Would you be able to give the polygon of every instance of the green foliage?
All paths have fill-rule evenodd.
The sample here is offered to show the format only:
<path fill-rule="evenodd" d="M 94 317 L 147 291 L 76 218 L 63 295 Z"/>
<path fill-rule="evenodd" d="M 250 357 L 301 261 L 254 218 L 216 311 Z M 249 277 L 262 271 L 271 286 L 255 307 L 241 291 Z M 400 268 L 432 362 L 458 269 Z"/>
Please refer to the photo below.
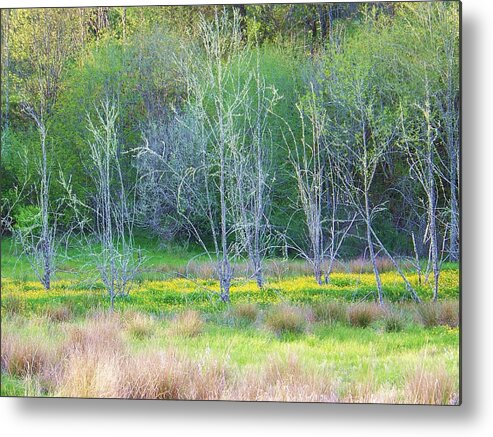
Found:
<path fill-rule="evenodd" d="M 31 205 L 27 205 L 25 206 L 20 206 L 14 216 L 15 228 L 21 231 L 29 229 L 35 229 L 41 227 L 41 215 L 39 207 Z"/>
<path fill-rule="evenodd" d="M 258 56 L 260 71 L 271 91 L 281 96 L 267 122 L 270 128 L 272 153 L 271 224 L 277 234 L 287 232 L 295 244 L 305 245 L 301 214 L 295 211 L 297 187 L 291 172 L 283 135 L 287 125 L 293 130 L 295 144 L 301 138 L 301 121 L 296 107 L 313 84 L 319 97 L 319 108 L 327 113 L 333 127 L 326 133 L 331 147 L 350 142 L 359 151 L 363 137 L 361 133 L 347 134 L 353 128 L 357 99 L 361 98 L 367 105 L 366 117 L 374 150 L 385 138 L 392 138 L 384 158 L 377 168 L 370 195 L 372 205 L 382 205 L 374 214 L 374 228 L 386 247 L 394 254 L 412 255 L 411 231 L 419 231 L 416 214 L 424 212 L 419 201 L 424 194 L 410 177 L 409 164 L 402 149 L 405 140 L 401 125 L 401 116 L 413 127 L 405 134 L 413 135 L 420 130 L 420 115 L 415 106 L 423 97 L 425 81 L 429 81 L 436 134 L 443 137 L 445 122 L 439 115 L 445 92 L 450 83 L 458 104 L 459 70 L 458 2 L 410 3 L 397 4 L 244 5 L 244 9 L 233 6 L 224 8 L 230 18 L 234 10 L 241 13 L 242 44 L 248 48 L 247 61 L 240 65 L 233 62 L 231 68 L 238 68 L 237 83 L 225 83 L 223 94 L 226 102 L 233 88 L 249 81 Z M 192 68 L 203 55 L 205 49 L 198 40 L 200 15 L 211 20 L 216 6 L 180 7 L 129 7 L 73 9 L 11 10 L 7 16 L 2 10 L 2 116 L 9 97 L 8 130 L 2 132 L 2 211 L 15 200 L 15 189 L 29 179 L 28 193 L 15 213 L 20 226 L 26 226 L 35 215 L 29 208 L 36 203 L 35 191 L 30 189 L 37 180 L 39 153 L 39 135 L 32 121 L 21 111 L 21 103 L 29 102 L 37 109 L 45 107 L 50 171 L 50 199 L 62 199 L 65 193 L 58 181 L 59 170 L 71 181 L 75 194 L 86 202 L 94 195 L 89 188 L 88 133 L 85 126 L 87 114 L 94 114 L 95 105 L 107 95 L 118 98 L 120 121 L 118 128 L 124 163 L 124 177 L 135 176 L 135 160 L 131 151 L 142 143 L 142 130 L 147 126 L 162 126 L 185 106 L 188 90 L 178 64 L 184 60 L 184 48 L 193 48 L 194 57 L 187 60 Z M 349 257 L 360 256 L 366 247 L 360 239 L 364 226 L 357 222 L 339 254 Z M 438 181 L 438 203 L 446 224 L 449 192 L 445 176 Z M 58 221 L 67 229 L 72 219 L 70 210 L 65 209 Z M 332 18 L 329 34 L 322 36 L 322 16 Z M 206 230 L 206 219 L 197 213 L 193 224 Z M 107 20 L 101 29 L 95 29 L 98 12 Z M 398 298 L 396 290 L 385 290 L 390 299 Z M 255 88 L 248 89 L 250 99 L 256 99 Z M 363 288 L 354 291 L 354 297 L 369 291 Z M 445 153 L 441 139 L 437 150 Z M 237 124 L 242 123 L 242 114 L 237 114 Z M 204 74 L 204 87 L 211 86 Z M 436 165 L 447 160 L 444 154 Z M 272 249 L 281 256 L 281 248 Z"/>

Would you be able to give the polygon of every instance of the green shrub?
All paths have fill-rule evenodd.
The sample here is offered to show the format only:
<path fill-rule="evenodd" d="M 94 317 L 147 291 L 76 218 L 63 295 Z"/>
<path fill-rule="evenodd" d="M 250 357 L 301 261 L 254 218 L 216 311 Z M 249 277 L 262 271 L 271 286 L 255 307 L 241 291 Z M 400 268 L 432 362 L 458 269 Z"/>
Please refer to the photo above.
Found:
<path fill-rule="evenodd" d="M 22 230 L 26 229 L 35 228 L 41 226 L 41 216 L 39 207 L 31 205 L 24 206 L 20 206 L 14 215 L 15 228 Z"/>

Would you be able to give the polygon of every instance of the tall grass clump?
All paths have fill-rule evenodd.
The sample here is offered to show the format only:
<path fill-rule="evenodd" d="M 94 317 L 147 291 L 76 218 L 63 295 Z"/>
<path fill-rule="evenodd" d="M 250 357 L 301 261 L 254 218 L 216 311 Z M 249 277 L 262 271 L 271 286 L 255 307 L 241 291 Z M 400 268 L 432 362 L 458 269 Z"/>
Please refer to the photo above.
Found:
<path fill-rule="evenodd" d="M 235 400 L 262 401 L 309 402 L 338 402 L 337 385 L 331 376 L 324 370 L 307 368 L 296 353 L 288 352 L 287 356 L 275 354 L 269 357 L 266 363 L 260 369 L 252 368 L 245 372 L 242 378 L 237 381 L 231 393 L 228 393 L 228 398 Z"/>
<path fill-rule="evenodd" d="M 442 368 L 432 371 L 421 368 L 408 376 L 405 392 L 405 397 L 407 402 L 415 404 L 438 405 L 446 405 L 457 404 L 459 400 L 458 394 L 456 388 L 456 384 L 452 377 Z"/>
<path fill-rule="evenodd" d="M 241 303 L 234 306 L 232 311 L 235 318 L 241 322 L 254 323 L 258 317 L 259 311 L 258 305 L 255 303 Z"/>
<path fill-rule="evenodd" d="M 276 305 L 270 308 L 265 317 L 265 325 L 276 334 L 279 335 L 291 333 L 292 334 L 299 334 L 305 331 L 306 321 L 301 310 L 298 308 L 290 306 L 286 304 L 279 304 L 281 305 Z"/>
<path fill-rule="evenodd" d="M 188 338 L 199 336 L 203 331 L 204 327 L 204 323 L 199 312 L 194 310 L 188 310 L 178 314 L 170 323 L 168 331 L 171 335 L 175 336 L 190 337 Z"/>
<path fill-rule="evenodd" d="M 418 320 L 426 327 L 431 327 L 443 325 L 453 327 L 457 327 L 459 324 L 459 301 L 444 301 L 442 302 L 428 302 L 417 305 L 416 310 L 418 316 Z"/>
<path fill-rule="evenodd" d="M 382 316 L 383 312 L 381 308 L 375 303 L 361 303 L 349 307 L 348 312 L 348 320 L 350 325 L 354 327 L 365 328 L 369 327 L 375 321 Z"/>
<path fill-rule="evenodd" d="M 439 321 L 441 325 L 446 325 L 452 327 L 459 327 L 459 301 L 444 301 L 440 303 L 440 310 Z"/>
<path fill-rule="evenodd" d="M 314 304 L 312 308 L 314 316 L 316 321 L 329 324 L 334 324 L 338 323 L 342 324 L 347 323 L 347 310 L 345 305 L 340 302 L 326 302 L 322 301 Z"/>
<path fill-rule="evenodd" d="M 56 351 L 46 342 L 36 338 L 27 338 L 12 334 L 2 332 L 1 341 L 1 371 L 17 377 L 27 377 L 50 371 L 58 362 Z"/>
<path fill-rule="evenodd" d="M 7 296 L 1 298 L 1 309 L 3 315 L 13 315 L 22 314 L 25 308 L 25 301 L 20 298 L 16 296 Z"/>
<path fill-rule="evenodd" d="M 52 307 L 53 306 L 48 306 L 45 311 L 45 314 L 48 319 L 53 322 L 67 322 L 73 318 L 73 312 L 72 307 L 66 304 L 61 304 L 63 305 L 59 305 Z"/>
<path fill-rule="evenodd" d="M 402 311 L 394 309 L 388 309 L 383 317 L 383 322 L 384 328 L 386 332 L 399 332 L 403 330 L 405 326 L 405 320 Z"/>
<path fill-rule="evenodd" d="M 416 311 L 418 316 L 418 320 L 427 328 L 437 326 L 439 325 L 439 317 L 440 319 L 438 303 L 432 302 L 425 302 L 416 306 Z"/>
<path fill-rule="evenodd" d="M 127 332 L 134 338 L 141 340 L 151 337 L 155 333 L 156 325 L 154 321 L 151 316 L 135 311 L 128 311 L 124 313 L 123 317 Z"/>
<path fill-rule="evenodd" d="M 116 313 L 112 314 L 102 313 L 95 313 L 82 324 L 69 326 L 67 330 L 67 338 L 65 342 L 62 346 L 67 355 L 75 351 L 82 352 L 90 352 L 96 354 L 110 350 L 115 350 L 122 351 L 124 347 L 123 339 L 121 334 L 124 328 L 120 316 Z"/>

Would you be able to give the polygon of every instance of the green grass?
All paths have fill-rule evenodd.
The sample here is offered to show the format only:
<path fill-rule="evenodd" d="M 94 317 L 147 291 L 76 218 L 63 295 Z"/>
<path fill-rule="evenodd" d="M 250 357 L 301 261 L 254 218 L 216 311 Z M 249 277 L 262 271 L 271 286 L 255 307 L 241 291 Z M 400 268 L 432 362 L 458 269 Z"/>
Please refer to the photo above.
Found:
<path fill-rule="evenodd" d="M 192 336 L 169 335 L 169 330 L 173 320 L 166 319 L 154 319 L 152 326 L 152 336 L 134 336 L 131 327 L 124 327 L 115 336 L 121 334 L 132 355 L 145 354 L 149 351 L 171 350 L 196 362 L 213 359 L 238 372 L 248 369 L 259 372 L 274 360 L 285 363 L 294 355 L 306 371 L 325 371 L 338 385 L 339 396 L 344 397 L 358 385 L 371 384 L 374 390 L 385 390 L 391 387 L 404 391 L 406 378 L 417 369 L 436 369 L 439 365 L 458 385 L 458 330 L 442 326 L 429 329 L 416 325 L 407 325 L 400 333 L 388 333 L 376 326 L 366 329 L 340 325 L 328 325 L 314 322 L 309 331 L 302 335 L 278 336 L 265 326 L 230 326 L 210 317 L 200 335 Z M 88 319 L 80 318 L 57 325 L 38 317 L 28 319 L 17 316 L 7 316 L 2 321 L 2 332 L 15 333 L 19 338 L 36 339 L 38 343 L 53 345 L 66 343 L 67 334 L 74 326 L 85 327 Z M 2 372 L 2 396 L 17 396 L 36 393 L 36 379 L 18 377 Z M 54 393 L 40 392 L 49 396 Z"/>
<path fill-rule="evenodd" d="M 311 399 L 302 385 L 306 378 L 315 378 L 310 390 L 322 390 L 318 384 L 330 380 L 338 400 L 353 402 L 413 402 L 413 391 L 421 391 L 420 399 L 435 399 L 432 382 L 439 378 L 443 387 L 458 393 L 459 330 L 457 326 L 457 300 L 459 296 L 458 269 L 456 264 L 446 264 L 441 280 L 439 305 L 423 305 L 420 310 L 411 302 L 401 278 L 393 271 L 382 272 L 385 299 L 389 306 L 385 311 L 377 311 L 364 326 L 351 326 L 350 310 L 375 299 L 374 276 L 370 273 L 335 273 L 329 285 L 317 286 L 312 276 L 306 275 L 298 260 L 287 261 L 291 270 L 282 277 L 268 276 L 264 290 L 258 290 L 254 282 L 237 277 L 231 291 L 231 305 L 226 305 L 205 289 L 218 290 L 218 282 L 208 277 L 194 281 L 176 278 L 173 271 L 184 267 L 199 251 L 195 248 L 161 247 L 153 241 L 140 239 L 147 253 L 145 271 L 128 297 L 117 299 L 113 334 L 117 340 L 115 353 L 120 354 L 120 340 L 127 358 L 144 361 L 150 353 L 162 351 L 177 353 L 186 372 L 189 365 L 196 369 L 200 384 L 200 369 L 211 361 L 226 366 L 230 393 L 248 398 L 235 388 L 239 381 L 271 385 L 272 393 L 285 399 Z M 54 355 L 62 353 L 54 363 L 66 363 L 73 351 L 64 349 L 71 340 L 71 332 L 91 331 L 96 341 L 100 334 L 98 314 L 108 316 L 109 300 L 101 283 L 86 276 L 85 266 L 91 261 L 87 252 L 71 252 L 49 292 L 44 290 L 34 278 L 26 261 L 17 255 L 10 239 L 2 239 L 2 340 L 10 336 L 10 349 L 20 343 L 17 357 L 33 357 L 51 365 Z M 3 364 L 9 352 L 2 349 L 1 396 L 50 396 L 58 393 L 51 380 L 52 370 L 34 374 L 11 374 Z M 294 315 L 301 316 L 300 323 L 290 324 L 289 314 L 276 314 L 278 308 L 292 309 Z M 425 302 L 431 299 L 431 284 L 416 289 Z M 196 268 L 200 273 L 201 263 L 210 269 L 205 259 L 199 256 Z M 186 310 L 192 310 L 194 317 L 178 316 Z M 285 386 L 291 390 L 289 396 L 280 389 Z M 39 356 L 34 352 L 38 344 L 42 349 Z M 430 387 L 419 387 L 424 380 Z M 389 320 L 391 315 L 398 317 L 397 321 Z M 57 378 L 65 378 L 63 371 Z"/>
<path fill-rule="evenodd" d="M 162 279 L 163 275 L 169 274 L 175 269 L 184 268 L 191 259 L 206 260 L 199 247 L 194 245 L 184 246 L 160 244 L 158 240 L 140 236 L 135 239 L 136 247 L 140 248 L 145 259 L 144 267 L 146 271 L 144 277 L 148 279 Z M 93 271 L 94 262 L 92 258 L 90 249 L 84 245 L 73 244 L 67 251 L 61 249 L 57 258 L 57 265 L 59 270 L 56 275 L 56 279 L 69 279 L 80 278 L 81 274 Z M 12 238 L 2 236 L 1 243 L 1 260 L 2 276 L 25 281 L 37 280 L 26 258 L 21 256 L 21 251 Z"/>
<path fill-rule="evenodd" d="M 2 372 L 1 377 L 0 392 L 0 396 L 5 397 L 15 397 L 26 396 L 27 387 L 25 381 L 19 378 L 13 377 L 7 375 Z"/>

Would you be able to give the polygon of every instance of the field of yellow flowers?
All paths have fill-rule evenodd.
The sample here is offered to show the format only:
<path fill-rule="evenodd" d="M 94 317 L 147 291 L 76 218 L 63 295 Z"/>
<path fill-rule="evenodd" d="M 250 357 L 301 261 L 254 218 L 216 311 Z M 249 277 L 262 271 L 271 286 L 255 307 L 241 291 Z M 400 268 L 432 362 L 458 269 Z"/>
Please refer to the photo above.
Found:
<path fill-rule="evenodd" d="M 459 269 L 452 265 L 440 273 L 440 303 L 431 304 L 433 276 L 426 281 L 415 273 L 407 276 L 425 303 L 420 305 L 413 304 L 401 278 L 395 271 L 386 271 L 381 274 L 386 308 L 375 305 L 375 279 L 371 272 L 333 272 L 329 284 L 319 286 L 310 275 L 268 276 L 265 289 L 259 290 L 254 281 L 237 277 L 231 289 L 231 305 L 223 304 L 218 297 L 219 285 L 216 280 L 187 279 L 168 273 L 143 276 L 134 286 L 129 295 L 116 300 L 114 313 L 109 312 L 109 299 L 102 284 L 78 274 L 62 275 L 52 283 L 50 290 L 45 290 L 39 282 L 13 275 L 1 276 L 2 325 L 1 392 L 2 396 L 51 396 L 174 399 L 208 399 L 439 404 L 459 403 Z"/>
<path fill-rule="evenodd" d="M 269 281 L 263 290 L 259 290 L 254 281 L 236 280 L 231 289 L 231 300 L 232 304 L 251 302 L 264 305 L 286 302 L 297 304 L 312 304 L 320 301 L 336 299 L 349 302 L 370 301 L 375 299 L 375 279 L 371 273 L 334 273 L 329 284 L 320 286 L 309 275 Z M 161 313 L 172 312 L 190 307 L 205 311 L 213 311 L 219 308 L 220 304 L 216 294 L 219 288 L 218 282 L 211 280 L 190 280 L 182 278 L 159 280 L 146 280 L 136 283 L 129 296 L 118 300 L 116 305 L 122 308 L 130 307 L 152 313 Z M 82 314 L 86 308 L 107 307 L 108 301 L 103 285 L 99 283 L 90 284 L 73 280 L 62 280 L 54 281 L 50 290 L 45 290 L 38 281 L 24 281 L 7 278 L 2 278 L 2 306 L 16 305 L 20 309 L 32 311 L 56 304 L 69 304 Z M 386 272 L 381 274 L 385 300 L 392 302 L 409 300 L 402 278 L 396 272 Z M 445 299 L 457 299 L 459 295 L 459 273 L 456 268 L 442 271 L 440 278 L 440 298 Z M 423 300 L 429 300 L 432 295 L 431 285 L 432 277 L 427 285 L 420 285 L 418 276 L 414 274 L 409 276 L 411 282 Z"/>

